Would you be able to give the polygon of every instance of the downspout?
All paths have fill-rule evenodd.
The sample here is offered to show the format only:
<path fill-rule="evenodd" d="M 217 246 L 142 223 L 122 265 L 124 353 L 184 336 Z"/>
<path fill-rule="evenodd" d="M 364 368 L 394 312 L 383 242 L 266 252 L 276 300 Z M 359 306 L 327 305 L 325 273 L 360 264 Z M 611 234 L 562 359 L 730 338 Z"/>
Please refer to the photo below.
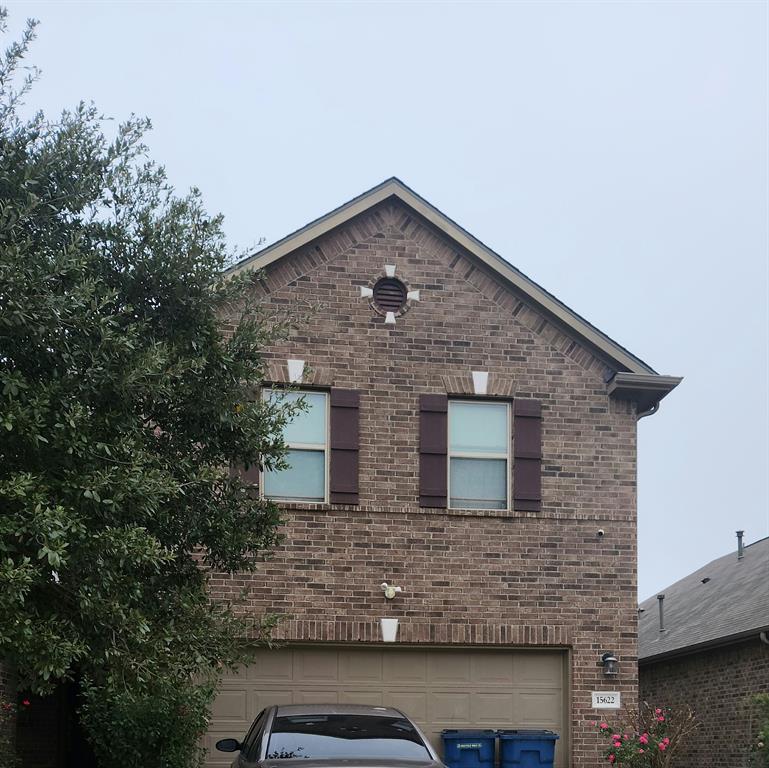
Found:
<path fill-rule="evenodd" d="M 659 410 L 659 402 L 657 402 L 652 405 L 652 407 L 648 409 L 637 414 L 637 421 L 647 416 L 653 415 L 655 413 Z"/>

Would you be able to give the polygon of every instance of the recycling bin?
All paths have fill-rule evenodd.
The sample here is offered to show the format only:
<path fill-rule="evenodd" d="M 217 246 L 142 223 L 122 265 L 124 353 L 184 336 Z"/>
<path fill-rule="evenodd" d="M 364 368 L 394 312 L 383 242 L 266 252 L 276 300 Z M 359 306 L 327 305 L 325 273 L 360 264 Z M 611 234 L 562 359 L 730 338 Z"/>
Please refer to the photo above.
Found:
<path fill-rule="evenodd" d="M 548 730 L 498 730 L 500 745 L 500 768 L 554 768 L 555 742 L 559 738 L 558 734 Z"/>
<path fill-rule="evenodd" d="M 446 729 L 441 732 L 444 750 L 443 761 L 448 768 L 494 768 L 496 732 L 492 730 L 464 730 Z"/>

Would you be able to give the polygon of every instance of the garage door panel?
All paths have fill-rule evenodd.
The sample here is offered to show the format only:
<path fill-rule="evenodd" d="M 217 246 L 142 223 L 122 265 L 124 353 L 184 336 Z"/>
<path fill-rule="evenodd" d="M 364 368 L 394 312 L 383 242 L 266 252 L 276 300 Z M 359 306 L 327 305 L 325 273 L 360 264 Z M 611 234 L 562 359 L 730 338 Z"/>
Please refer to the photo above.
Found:
<path fill-rule="evenodd" d="M 480 692 L 474 695 L 471 700 L 471 720 L 478 725 L 486 727 L 507 727 L 509 723 L 514 721 L 513 717 L 514 709 L 513 695 L 504 693 L 496 694 Z"/>
<path fill-rule="evenodd" d="M 313 689 L 304 689 L 296 692 L 293 703 L 298 704 L 319 704 L 338 703 L 339 699 L 339 691 L 334 689 L 319 690 Z"/>
<path fill-rule="evenodd" d="M 370 684 L 377 683 L 380 689 L 383 676 L 383 657 L 381 652 L 373 652 L 361 650 L 340 653 L 339 660 L 339 666 L 340 682 L 345 683 L 366 683 Z"/>
<path fill-rule="evenodd" d="M 557 688 L 561 688 L 563 675 L 562 658 L 559 654 L 532 652 L 525 652 L 517 655 L 514 660 L 514 668 L 513 684 L 519 686 L 535 686 L 548 685 Z"/>
<path fill-rule="evenodd" d="M 334 651 L 330 652 L 324 649 L 297 649 L 294 653 L 293 676 L 294 681 L 300 681 L 304 684 L 309 683 L 316 683 L 337 682 L 339 677 L 338 652 Z"/>
<path fill-rule="evenodd" d="M 273 682 L 285 683 L 294 680 L 294 657 L 290 649 L 276 649 L 272 651 L 257 654 L 255 662 L 247 667 L 248 679 L 262 682 Z"/>
<path fill-rule="evenodd" d="M 254 713 L 253 720 L 256 716 L 262 709 L 272 705 L 285 705 L 294 703 L 294 691 L 291 689 L 264 688 L 260 687 L 254 691 L 253 699 L 254 703 L 253 709 Z"/>
<path fill-rule="evenodd" d="M 218 721 L 222 722 L 227 721 L 236 721 L 238 722 L 247 720 L 249 716 L 247 704 L 248 702 L 248 692 L 246 688 L 238 689 L 228 689 L 220 689 L 212 705 L 212 717 Z"/>
<path fill-rule="evenodd" d="M 460 690 L 454 691 L 433 692 L 429 699 L 428 712 L 429 718 L 432 722 L 445 727 L 454 727 L 458 724 L 470 722 L 470 695 L 466 692 Z"/>
<path fill-rule="evenodd" d="M 428 673 L 428 678 L 432 684 L 449 683 L 471 683 L 471 673 L 470 654 L 462 652 L 444 652 L 429 654 L 427 663 Z"/>
<path fill-rule="evenodd" d="M 384 695 L 382 691 L 375 691 L 363 689 L 357 690 L 344 690 L 339 693 L 339 703 L 356 704 L 361 704 L 373 706 L 384 706 L 383 701 Z"/>
<path fill-rule="evenodd" d="M 382 652 L 383 668 L 383 675 L 385 680 L 390 683 L 400 683 L 411 685 L 425 684 L 427 680 L 427 653 L 423 651 L 414 651 L 410 650 L 396 653 Z"/>
<path fill-rule="evenodd" d="M 490 685 L 496 688 L 502 685 L 511 687 L 514 681 L 513 674 L 513 655 L 508 653 L 502 654 L 493 653 L 483 654 L 476 653 L 470 655 L 471 665 L 471 680 L 477 685 Z"/>
<path fill-rule="evenodd" d="M 406 713 L 418 724 L 423 724 L 428 721 L 427 706 L 427 696 L 425 692 L 407 691 L 398 691 L 390 690 L 384 692 L 383 700 L 383 704 L 397 709 Z"/>
<path fill-rule="evenodd" d="M 528 727 L 533 727 L 554 729 L 560 725 L 559 706 L 561 700 L 557 691 L 521 691 L 515 693 L 515 713 L 517 721 Z"/>

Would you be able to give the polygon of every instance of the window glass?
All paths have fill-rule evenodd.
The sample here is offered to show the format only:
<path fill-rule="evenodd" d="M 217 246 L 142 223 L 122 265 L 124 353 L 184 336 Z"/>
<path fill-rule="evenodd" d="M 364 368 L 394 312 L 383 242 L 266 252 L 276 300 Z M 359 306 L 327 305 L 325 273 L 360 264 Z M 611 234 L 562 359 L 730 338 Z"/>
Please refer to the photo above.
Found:
<path fill-rule="evenodd" d="M 242 744 L 241 751 L 248 758 L 254 758 L 258 750 L 259 742 L 257 738 L 261 727 L 264 711 L 264 709 L 257 717 Z"/>
<path fill-rule="evenodd" d="M 510 438 L 509 429 L 509 407 L 507 403 L 475 401 L 450 401 L 449 406 L 449 468 L 449 504 L 450 508 L 483 509 L 504 509 L 508 508 L 509 462 Z"/>
<path fill-rule="evenodd" d="M 266 390 L 265 397 L 293 403 L 300 399 L 304 401 L 306 410 L 298 413 L 284 429 L 284 439 L 289 449 L 284 458 L 289 467 L 284 470 L 268 470 L 264 472 L 264 496 L 272 498 L 304 502 L 324 502 L 326 498 L 327 450 L 327 394 L 320 392 L 287 392 L 279 390 Z"/>
<path fill-rule="evenodd" d="M 277 498 L 322 502 L 325 497 L 325 451 L 316 451 L 289 450 L 285 458 L 290 467 L 286 470 L 265 472 L 265 496 Z"/>
<path fill-rule="evenodd" d="M 505 509 L 507 505 L 507 460 L 452 458 L 450 466 L 450 494 L 452 507 L 468 509 Z"/>
<path fill-rule="evenodd" d="M 507 404 L 460 402 L 451 402 L 450 411 L 450 448 L 452 452 L 471 453 L 501 453 L 506 454 L 508 441 Z"/>
<path fill-rule="evenodd" d="M 288 403 L 293 403 L 301 399 L 304 401 L 307 410 L 299 412 L 284 429 L 284 438 L 287 444 L 315 444 L 325 446 L 326 440 L 326 394 L 317 392 L 282 392 L 278 390 L 272 390 L 269 398 L 283 400 Z"/>
<path fill-rule="evenodd" d="M 430 756 L 422 740 L 410 722 L 402 718 L 361 715 L 310 715 L 291 717 L 279 717 L 274 720 L 267 751 L 267 759 L 384 759 L 429 760 Z"/>

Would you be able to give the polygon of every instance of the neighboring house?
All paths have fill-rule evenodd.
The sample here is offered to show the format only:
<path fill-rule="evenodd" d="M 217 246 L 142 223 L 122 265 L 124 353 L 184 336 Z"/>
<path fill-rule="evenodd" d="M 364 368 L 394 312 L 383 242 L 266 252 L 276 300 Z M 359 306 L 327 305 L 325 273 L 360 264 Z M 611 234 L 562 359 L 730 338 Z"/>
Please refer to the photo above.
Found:
<path fill-rule="evenodd" d="M 572 311 L 396 179 L 391 179 L 235 266 L 231 271 L 264 270 L 254 289 L 261 300 L 276 307 L 317 305 L 309 325 L 269 351 L 270 372 L 263 397 L 293 382 L 306 396 L 310 410 L 286 430 L 291 470 L 250 478 L 286 507 L 285 543 L 254 574 L 213 580 L 214 595 L 225 599 L 252 585 L 251 609 L 286 614 L 276 634 L 284 647 L 261 652 L 255 665 L 223 680 L 206 745 L 226 736 L 241 736 L 265 704 L 338 700 L 400 706 L 437 740 L 442 728 L 549 728 L 558 732 L 557 766 L 594 767 L 601 747 L 593 727 L 592 691 L 617 691 L 629 707 L 637 701 L 636 426 L 681 379 L 661 375 Z M 380 618 L 399 618 L 397 641 L 383 644 Z M 619 657 L 618 676 L 608 678 L 598 660 L 607 651 Z M 208 765 L 226 765 L 232 757 L 211 750 Z M 382 582 L 402 588 L 392 600 L 384 596 Z"/>
<path fill-rule="evenodd" d="M 684 768 L 741 768 L 748 765 L 748 749 L 755 730 L 748 704 L 752 694 L 769 691 L 769 538 L 764 538 L 733 553 L 715 560 L 642 603 L 639 610 L 639 669 L 641 698 L 650 704 L 678 709 L 690 707 L 701 721 L 700 730 L 676 763 Z M 662 627 L 660 623 L 659 602 L 662 606 Z"/>

